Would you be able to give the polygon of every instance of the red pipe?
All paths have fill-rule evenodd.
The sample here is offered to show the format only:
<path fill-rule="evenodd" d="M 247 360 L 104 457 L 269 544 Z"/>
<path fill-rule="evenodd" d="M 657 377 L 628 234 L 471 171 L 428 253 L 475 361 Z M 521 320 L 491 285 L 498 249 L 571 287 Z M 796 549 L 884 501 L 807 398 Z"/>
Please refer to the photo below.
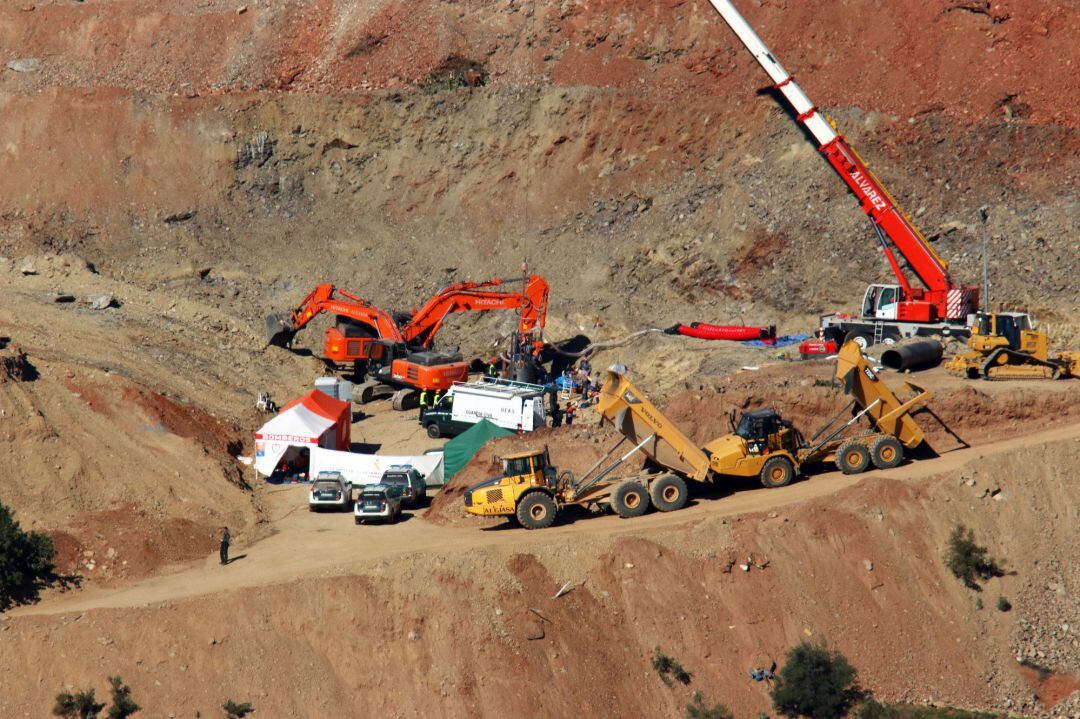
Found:
<path fill-rule="evenodd" d="M 775 326 L 754 327 L 734 325 L 716 325 L 694 322 L 689 325 L 678 324 L 665 331 L 670 334 L 678 334 L 690 337 L 712 340 L 728 340 L 735 341 L 762 340 L 767 342 L 776 338 Z"/>

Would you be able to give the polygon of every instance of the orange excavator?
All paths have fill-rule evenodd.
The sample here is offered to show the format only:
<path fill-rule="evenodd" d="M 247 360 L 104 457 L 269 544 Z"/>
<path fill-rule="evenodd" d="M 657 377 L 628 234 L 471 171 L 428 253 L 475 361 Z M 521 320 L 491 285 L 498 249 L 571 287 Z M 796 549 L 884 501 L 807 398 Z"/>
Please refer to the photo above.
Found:
<path fill-rule="evenodd" d="M 352 361 L 356 377 L 370 377 L 356 388 L 361 403 L 391 396 L 396 410 L 415 407 L 420 390 L 446 391 L 455 382 L 468 380 L 468 364 L 457 354 L 443 354 L 432 350 L 434 339 L 450 314 L 463 311 L 519 310 L 520 320 L 510 352 L 524 364 L 534 362 L 543 344 L 538 331 L 543 329 L 546 319 L 549 285 L 541 276 L 532 275 L 518 279 L 495 279 L 483 282 L 454 283 L 440 291 L 409 317 L 397 318 L 357 296 L 328 284 L 318 285 L 291 313 L 271 315 L 266 318 L 267 344 L 287 347 L 297 332 L 323 312 L 336 314 L 336 322 L 325 333 L 323 359 L 334 368 Z M 519 282 L 524 285 L 521 291 L 504 291 L 496 288 Z"/>

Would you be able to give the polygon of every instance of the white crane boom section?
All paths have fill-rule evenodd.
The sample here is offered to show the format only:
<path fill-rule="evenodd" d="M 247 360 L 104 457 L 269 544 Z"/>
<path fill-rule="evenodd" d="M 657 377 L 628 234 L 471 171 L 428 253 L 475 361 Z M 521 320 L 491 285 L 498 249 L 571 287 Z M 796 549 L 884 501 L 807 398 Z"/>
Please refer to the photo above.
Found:
<path fill-rule="evenodd" d="M 799 119 L 807 128 L 821 147 L 836 139 L 838 134 L 823 115 L 818 112 L 813 104 L 791 75 L 772 54 L 768 48 L 735 7 L 730 0 L 710 0 L 711 3 L 773 81 L 775 86 L 786 98 L 798 115 Z"/>

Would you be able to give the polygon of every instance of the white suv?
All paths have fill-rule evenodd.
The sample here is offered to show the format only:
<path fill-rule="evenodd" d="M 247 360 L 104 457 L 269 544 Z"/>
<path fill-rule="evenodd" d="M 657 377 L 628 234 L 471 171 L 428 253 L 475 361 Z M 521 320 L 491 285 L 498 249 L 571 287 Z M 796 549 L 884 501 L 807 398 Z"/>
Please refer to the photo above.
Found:
<path fill-rule="evenodd" d="M 320 472 L 313 482 L 309 496 L 309 511 L 317 511 L 324 508 L 340 510 L 348 510 L 351 504 L 352 484 L 339 472 Z"/>

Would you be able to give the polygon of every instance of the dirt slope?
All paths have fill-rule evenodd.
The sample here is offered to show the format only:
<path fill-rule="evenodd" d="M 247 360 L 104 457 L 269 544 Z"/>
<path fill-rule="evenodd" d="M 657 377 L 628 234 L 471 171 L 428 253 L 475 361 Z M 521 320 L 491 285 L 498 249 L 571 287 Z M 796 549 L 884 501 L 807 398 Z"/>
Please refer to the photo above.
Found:
<path fill-rule="evenodd" d="M 345 520 L 339 529 L 292 533 L 291 543 L 264 542 L 244 550 L 251 556 L 227 570 L 209 564 L 175 580 L 222 585 L 266 580 L 266 560 L 297 566 L 327 555 L 326 569 L 310 566 L 312 574 L 347 570 L 333 555 L 350 550 L 359 571 L 251 590 L 240 589 L 161 603 L 156 592 L 114 595 L 114 601 L 138 608 L 108 609 L 44 616 L 21 612 L 6 621 L 0 677 L 25 691 L 5 694 L 2 707 L 12 716 L 30 716 L 61 682 L 84 684 L 97 678 L 103 663 L 123 673 L 150 712 L 208 712 L 227 695 L 249 698 L 268 716 L 322 717 L 378 706 L 403 715 L 504 716 L 508 714 L 653 716 L 674 713 L 694 688 L 728 704 L 741 716 L 767 709 L 764 687 L 746 680 L 745 669 L 781 656 L 790 643 L 808 636 L 828 639 L 858 665 L 866 685 L 885 698 L 1004 708 L 1039 714 L 1031 692 L 1016 669 L 1015 654 L 1038 650 L 1055 670 L 1076 672 L 1075 636 L 1058 625 L 1077 622 L 1067 596 L 1076 590 L 1074 516 L 1044 509 L 1077 503 L 1067 470 L 1078 460 L 1075 425 L 1033 438 L 919 463 L 811 499 L 819 480 L 780 490 L 757 490 L 769 504 L 747 514 L 744 494 L 700 504 L 675 515 L 653 515 L 637 520 L 595 519 L 543 533 L 512 533 L 501 542 L 489 532 L 439 529 L 414 518 L 397 528 L 363 528 L 415 538 L 386 544 L 383 555 L 355 551 L 370 542 Z M 948 533 L 957 521 L 969 525 L 1016 574 L 989 583 L 984 596 L 1009 595 L 1016 608 L 1009 614 L 974 607 L 975 595 L 946 573 L 939 557 Z M 648 661 L 655 646 L 678 659 L 695 675 L 691 687 L 669 690 L 652 674 Z M 60 645 L 96 648 L 68 655 L 38 680 L 21 670 L 56 652 Z M 567 579 L 577 585 L 560 600 L 550 598 Z M 739 570 L 748 554 L 765 569 Z M 521 673 L 540 674 L 545 681 L 520 683 Z M 802 494 L 802 501 L 779 500 L 789 490 Z M 353 665 L 360 655 L 373 658 L 358 671 Z M 429 543 L 443 551 L 409 551 Z"/>

